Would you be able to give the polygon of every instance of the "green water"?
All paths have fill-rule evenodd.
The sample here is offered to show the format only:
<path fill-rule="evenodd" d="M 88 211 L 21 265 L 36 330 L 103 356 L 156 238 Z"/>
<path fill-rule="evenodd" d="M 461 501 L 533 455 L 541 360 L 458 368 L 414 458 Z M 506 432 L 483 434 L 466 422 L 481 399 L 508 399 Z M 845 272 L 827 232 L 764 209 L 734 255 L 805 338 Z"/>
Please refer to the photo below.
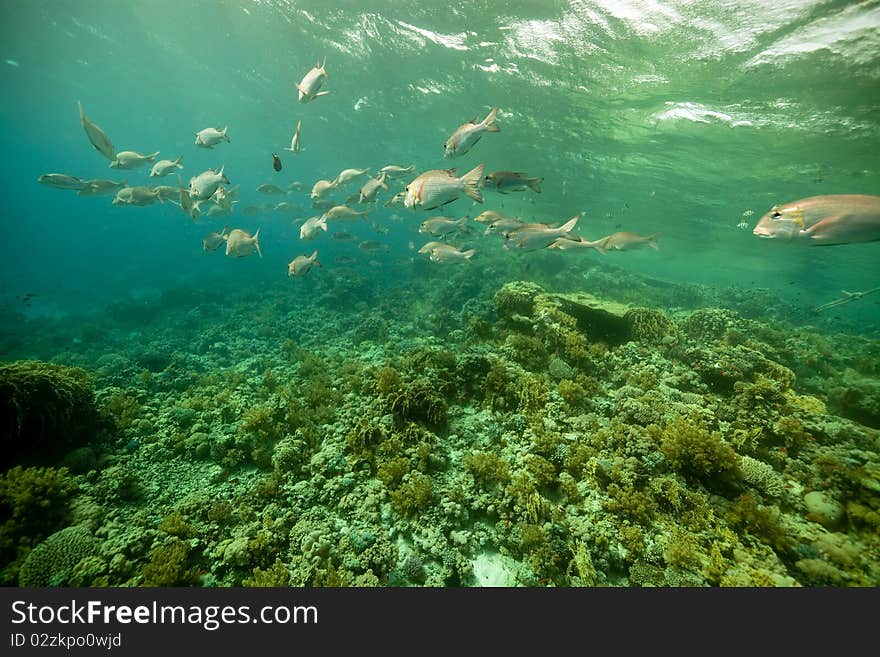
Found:
<path fill-rule="evenodd" d="M 239 584 L 280 563 L 294 585 L 474 585 L 768 584 L 843 585 L 876 585 L 878 348 L 880 293 L 817 313 L 816 306 L 880 285 L 878 243 L 817 247 L 774 243 L 752 236 L 754 223 L 775 204 L 826 194 L 880 194 L 880 3 L 735 1 L 689 2 L 144 2 L 4 1 L 0 5 L 0 57 L 4 262 L 0 272 L 0 360 L 43 360 L 87 371 L 105 424 L 92 428 L 86 458 L 67 443 L 43 458 L 22 448 L 20 464 L 29 467 L 70 465 L 79 506 L 60 506 L 51 524 L 4 526 L 22 548 L 5 552 L 5 583 L 14 585 L 29 550 L 66 525 L 88 526 L 101 562 L 90 575 L 56 574 L 58 584 Z M 387 166 L 521 171 L 544 179 L 541 193 L 483 191 L 483 205 L 464 197 L 431 213 L 384 205 L 416 175 L 390 181 L 366 221 L 340 221 L 308 243 L 299 238 L 301 221 L 319 214 L 308 195 L 314 183 L 348 169 Z M 222 165 L 239 200 L 231 215 L 191 221 L 173 201 L 129 208 L 36 183 L 44 173 L 176 185 L 176 175 L 151 180 L 149 170 L 117 171 L 89 144 L 78 119 L 77 100 L 120 150 L 183 158 L 182 181 Z M 448 241 L 476 253 L 468 264 L 436 264 L 416 252 L 429 238 L 417 228 L 429 216 L 474 217 L 486 209 L 556 226 L 580 213 L 578 233 L 590 241 L 621 230 L 658 235 L 659 248 L 619 252 L 520 252 L 477 229 Z M 549 293 L 580 293 L 661 312 L 678 327 L 648 334 L 598 332 L 574 311 L 505 307 L 503 286 L 512 281 L 533 281 Z M 695 478 L 675 457 L 675 417 L 701 418 L 725 446 L 774 470 L 785 490 Z M 225 225 L 259 233 L 263 257 L 235 258 L 202 250 L 202 238 Z M 461 158 L 443 159 L 443 143 L 459 125 L 498 106 L 497 126 Z M 439 394 L 450 415 L 441 422 L 401 407 L 422 386 Z M 694 522 L 707 505 L 755 559 L 735 567 L 721 528 Z M 300 104 L 295 84 L 326 56 L 326 95 Z M 820 523 L 803 499 L 812 490 L 836 500 L 845 518 Z M 112 521 L 127 518 L 135 533 L 113 567 Z M 194 133 L 208 126 L 228 129 L 230 140 L 210 150 L 194 146 Z M 287 263 L 317 249 L 321 265 L 299 279 L 287 277 Z M 488 475 L 464 457 L 472 450 L 499 460 L 506 475 Z M 229 503 L 209 518 L 198 513 L 200 490 Z M 265 182 L 285 188 L 296 180 L 303 190 L 272 197 L 255 190 Z M 181 570 L 162 579 L 148 564 L 176 558 Z M 298 120 L 302 122 L 302 153 L 285 151 Z M 672 503 L 666 479 L 697 497 Z M 252 562 L 232 552 L 258 540 Z M 341 204 L 365 178 L 330 196 Z M 364 534 L 376 552 L 355 560 Z M 194 536 L 202 543 L 190 552 L 175 542 Z M 402 381 L 389 383 L 382 367 L 399 369 Z M 259 533 L 269 517 L 278 531 Z"/>

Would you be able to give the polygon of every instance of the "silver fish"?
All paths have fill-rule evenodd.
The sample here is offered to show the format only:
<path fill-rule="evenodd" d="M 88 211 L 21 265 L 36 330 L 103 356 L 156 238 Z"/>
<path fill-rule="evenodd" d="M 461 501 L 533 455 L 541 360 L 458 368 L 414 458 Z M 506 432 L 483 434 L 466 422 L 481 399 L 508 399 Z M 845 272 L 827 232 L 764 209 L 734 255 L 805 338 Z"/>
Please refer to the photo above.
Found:
<path fill-rule="evenodd" d="M 139 168 L 149 163 L 152 163 L 159 154 L 159 150 L 149 155 L 143 155 L 133 151 L 123 151 L 116 153 L 115 159 L 110 163 L 110 167 L 116 169 L 134 169 Z"/>
<path fill-rule="evenodd" d="M 541 224 L 526 224 L 507 233 L 508 242 L 504 246 L 512 245 L 523 250 L 533 250 L 547 247 L 560 237 L 567 237 L 575 227 L 580 217 L 579 213 L 560 227 L 554 228 Z"/>
<path fill-rule="evenodd" d="M 241 229 L 233 229 L 228 235 L 226 241 L 226 256 L 244 257 L 252 254 L 255 249 L 262 259 L 262 254 L 259 243 L 259 235 L 260 229 L 257 229 L 253 236 Z"/>
<path fill-rule="evenodd" d="M 379 189 L 383 189 L 388 190 L 388 186 L 385 181 L 386 181 L 387 174 L 383 172 L 378 178 L 372 178 L 360 188 L 358 202 L 362 203 L 375 201 Z"/>
<path fill-rule="evenodd" d="M 127 181 L 123 181 L 119 182 L 111 180 L 101 179 L 94 179 L 83 181 L 86 185 L 76 193 L 80 196 L 101 196 L 113 194 L 123 187 L 127 186 Z"/>
<path fill-rule="evenodd" d="M 459 126 L 444 144 L 444 157 L 449 158 L 458 157 L 468 152 L 472 146 L 476 144 L 485 132 L 500 132 L 500 129 L 494 122 L 497 116 L 498 108 L 494 107 L 489 113 L 484 120 L 478 123 L 473 120 Z"/>
<path fill-rule="evenodd" d="M 465 195 L 480 203 L 484 202 L 479 187 L 484 168 L 484 164 L 480 164 L 460 178 L 454 177 L 455 169 L 443 170 L 433 170 L 423 173 L 411 182 L 405 189 L 404 206 L 411 208 L 420 208 L 424 210 L 431 210 L 456 200 L 461 196 Z"/>
<path fill-rule="evenodd" d="M 210 233 L 203 238 L 202 242 L 204 251 L 208 252 L 212 252 L 219 248 L 226 240 L 228 236 L 229 228 L 227 224 L 220 232 L 215 231 Z"/>
<path fill-rule="evenodd" d="M 205 148 L 212 149 L 214 145 L 224 142 L 231 142 L 227 134 L 228 126 L 221 130 L 211 127 L 206 128 L 196 133 L 195 145 Z"/>
<path fill-rule="evenodd" d="M 469 233 L 470 231 L 467 226 L 468 216 L 464 216 L 457 220 L 447 217 L 439 216 L 427 219 L 420 224 L 419 233 L 430 234 L 436 236 L 443 236 L 450 233 L 455 232 Z"/>
<path fill-rule="evenodd" d="M 321 263 L 317 260 L 318 252 L 316 249 L 310 256 L 302 255 L 295 257 L 288 265 L 288 277 L 296 277 L 303 276 L 316 265 L 320 267 Z"/>
<path fill-rule="evenodd" d="M 306 103 L 320 96 L 327 95 L 329 91 L 318 91 L 327 77 L 325 68 L 326 64 L 326 55 L 321 66 L 316 65 L 305 75 L 300 83 L 296 85 L 298 92 L 298 98 L 300 102 Z"/>
<path fill-rule="evenodd" d="M 172 160 L 165 159 L 157 161 L 153 166 L 150 173 L 150 177 L 163 177 L 170 173 L 176 169 L 183 169 L 182 160 L 182 155 L 177 158 L 178 159 Z"/>
<path fill-rule="evenodd" d="M 775 207 L 759 220 L 753 231 L 754 235 L 764 238 L 813 245 L 832 245 L 880 240 L 880 196 L 870 195 L 824 195 L 810 197 Z"/>
<path fill-rule="evenodd" d="M 301 120 L 298 120 L 296 128 L 291 140 L 291 144 L 289 148 L 285 147 L 285 150 L 289 150 L 295 154 L 300 152 L 302 150 L 301 141 Z"/>
<path fill-rule="evenodd" d="M 77 177 L 56 173 L 42 174 L 37 180 L 40 183 L 58 189 L 80 191 L 88 184 L 86 182 Z"/>
<path fill-rule="evenodd" d="M 77 101 L 82 126 L 90 142 L 99 152 L 112 162 L 116 159 L 115 148 L 107 135 L 95 124 L 86 117 L 81 102 Z"/>

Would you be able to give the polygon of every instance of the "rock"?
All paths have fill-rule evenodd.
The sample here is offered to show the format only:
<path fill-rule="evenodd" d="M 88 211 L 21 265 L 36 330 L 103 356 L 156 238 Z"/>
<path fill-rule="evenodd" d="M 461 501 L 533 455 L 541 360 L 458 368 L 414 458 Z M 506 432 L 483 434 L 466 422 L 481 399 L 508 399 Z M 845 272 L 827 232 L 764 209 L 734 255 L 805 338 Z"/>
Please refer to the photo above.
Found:
<path fill-rule="evenodd" d="M 813 491 L 804 495 L 804 500 L 808 513 L 808 518 L 822 525 L 828 529 L 834 529 L 838 527 L 842 524 L 844 517 L 844 511 L 841 505 L 829 495 L 822 491 Z"/>
<path fill-rule="evenodd" d="M 539 299 L 554 303 L 565 313 L 575 318 L 578 323 L 578 328 L 591 338 L 611 344 L 621 344 L 631 339 L 631 324 L 626 314 L 631 308 L 624 304 L 600 299 L 588 293 L 582 292 L 574 293 L 551 293 L 539 295 Z"/>

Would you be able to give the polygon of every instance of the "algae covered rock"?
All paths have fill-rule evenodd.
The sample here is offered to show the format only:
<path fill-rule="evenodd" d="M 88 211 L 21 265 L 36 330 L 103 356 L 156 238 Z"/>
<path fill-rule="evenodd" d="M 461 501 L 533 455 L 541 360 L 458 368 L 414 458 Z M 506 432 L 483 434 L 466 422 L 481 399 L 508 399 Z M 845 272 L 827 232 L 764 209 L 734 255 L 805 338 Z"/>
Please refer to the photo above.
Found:
<path fill-rule="evenodd" d="M 37 361 L 20 361 L 0 365 L 0 438 L 4 447 L 0 452 L 0 467 L 7 467 L 23 455 L 36 455 L 47 458 L 67 449 L 84 443 L 94 436 L 98 422 L 92 383 L 86 372 L 81 369 Z"/>
<path fill-rule="evenodd" d="M 551 303 L 558 307 L 562 312 L 576 319 L 578 328 L 590 338 L 612 344 L 621 344 L 632 339 L 632 325 L 626 314 L 631 310 L 628 305 L 601 299 L 585 292 L 573 293 L 550 293 L 538 295 L 538 303 Z"/>
<path fill-rule="evenodd" d="M 535 283 L 527 281 L 513 281 L 504 285 L 494 296 L 494 301 L 497 312 L 504 319 L 509 320 L 517 315 L 527 317 L 531 317 L 534 311 L 534 303 L 536 296 L 544 292 L 543 288 Z"/>

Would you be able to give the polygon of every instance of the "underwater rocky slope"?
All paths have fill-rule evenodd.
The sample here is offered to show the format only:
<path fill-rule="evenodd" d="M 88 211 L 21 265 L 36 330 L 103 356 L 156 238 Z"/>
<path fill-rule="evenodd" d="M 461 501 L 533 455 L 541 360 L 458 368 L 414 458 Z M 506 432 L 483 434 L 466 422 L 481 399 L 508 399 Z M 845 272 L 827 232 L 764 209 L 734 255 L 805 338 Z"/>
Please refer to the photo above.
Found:
<path fill-rule="evenodd" d="M 167 291 L 153 302 L 119 303 L 90 319 L 80 318 L 75 341 L 68 322 L 3 342 L 7 363 L 0 366 L 3 439 L 17 454 L 0 478 L 2 580 L 5 585 L 163 586 L 465 586 L 490 584 L 540 586 L 875 586 L 880 584 L 880 351 L 876 340 L 789 325 L 765 314 L 774 305 L 763 298 L 678 286 L 668 289 L 597 269 L 576 281 L 552 274 L 539 283 L 474 275 L 467 267 L 450 269 L 403 302 L 388 288 L 382 293 L 354 268 L 344 284 L 313 278 L 309 299 L 291 299 L 288 287 L 210 302 L 192 290 Z"/>

